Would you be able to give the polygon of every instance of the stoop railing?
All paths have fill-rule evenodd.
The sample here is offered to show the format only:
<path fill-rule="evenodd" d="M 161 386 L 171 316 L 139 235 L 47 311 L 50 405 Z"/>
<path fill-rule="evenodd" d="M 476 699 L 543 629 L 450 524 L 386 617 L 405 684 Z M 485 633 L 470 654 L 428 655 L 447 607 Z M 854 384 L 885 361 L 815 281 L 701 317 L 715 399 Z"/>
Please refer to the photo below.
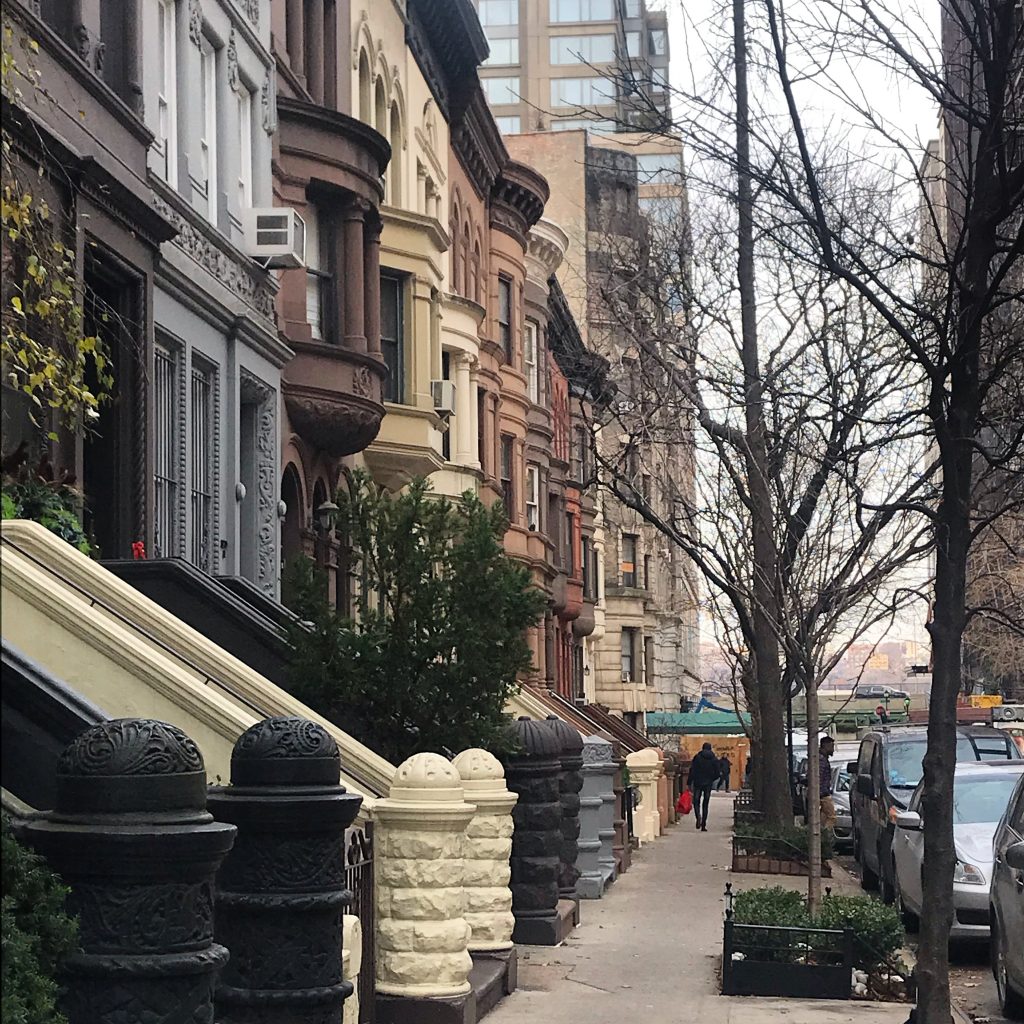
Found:
<path fill-rule="evenodd" d="M 359 1024 L 375 1024 L 375 949 L 373 823 L 367 821 L 364 825 L 351 827 L 346 834 L 345 847 L 345 877 L 346 887 L 352 894 L 352 901 L 347 911 L 359 919 L 362 932 L 362 955 L 359 976 L 355 983 L 359 998 Z"/>

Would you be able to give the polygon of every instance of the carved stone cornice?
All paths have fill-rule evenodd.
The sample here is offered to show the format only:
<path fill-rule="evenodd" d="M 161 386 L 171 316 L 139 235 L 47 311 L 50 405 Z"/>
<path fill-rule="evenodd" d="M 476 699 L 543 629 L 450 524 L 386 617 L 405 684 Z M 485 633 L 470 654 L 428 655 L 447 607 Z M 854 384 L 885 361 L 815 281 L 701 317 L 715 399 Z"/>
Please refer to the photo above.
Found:
<path fill-rule="evenodd" d="M 525 251 L 527 247 L 527 233 L 540 219 L 549 195 L 548 183 L 542 175 L 528 166 L 515 161 L 509 160 L 502 169 L 491 191 L 491 225 L 511 235 L 520 241 Z"/>
<path fill-rule="evenodd" d="M 275 321 L 275 292 L 270 275 L 259 268 L 241 252 L 236 249 L 211 225 L 197 216 L 165 185 L 158 178 L 151 178 L 153 209 L 178 231 L 172 243 L 206 270 L 221 283 L 256 311 L 271 322 Z"/>
<path fill-rule="evenodd" d="M 542 267 L 544 281 L 551 277 L 558 269 L 568 248 L 569 240 L 567 234 L 553 221 L 543 218 L 531 229 L 528 238 L 528 255 Z"/>
<path fill-rule="evenodd" d="M 477 78 L 477 67 L 486 59 L 489 48 L 472 0 L 407 0 L 406 42 L 419 66 L 444 118 L 450 124 L 458 120 Z"/>
<path fill-rule="evenodd" d="M 508 154 L 478 82 L 474 82 L 461 117 L 450 124 L 451 144 L 480 198 L 487 199 L 501 170 L 509 161 Z"/>

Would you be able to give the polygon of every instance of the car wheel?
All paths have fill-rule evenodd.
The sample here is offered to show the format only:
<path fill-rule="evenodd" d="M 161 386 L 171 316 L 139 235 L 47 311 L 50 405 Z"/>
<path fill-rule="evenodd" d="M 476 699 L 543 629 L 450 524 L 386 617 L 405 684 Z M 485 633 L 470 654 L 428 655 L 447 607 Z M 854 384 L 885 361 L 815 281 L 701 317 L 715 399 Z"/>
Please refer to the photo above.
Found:
<path fill-rule="evenodd" d="M 1004 1014 L 1008 1017 L 1024 1021 L 1024 996 L 1014 988 L 1008 977 L 1006 962 L 1008 954 L 1005 937 L 997 924 L 997 918 L 993 909 L 992 914 L 992 928 L 994 933 L 990 942 L 993 964 L 993 973 L 995 978 L 999 1003 Z"/>
<path fill-rule="evenodd" d="M 915 934 L 919 931 L 920 925 L 920 919 L 918 915 L 908 910 L 905 904 L 899 883 L 898 874 L 895 869 L 894 864 L 894 886 L 896 905 L 899 912 L 904 929 L 909 934 Z"/>

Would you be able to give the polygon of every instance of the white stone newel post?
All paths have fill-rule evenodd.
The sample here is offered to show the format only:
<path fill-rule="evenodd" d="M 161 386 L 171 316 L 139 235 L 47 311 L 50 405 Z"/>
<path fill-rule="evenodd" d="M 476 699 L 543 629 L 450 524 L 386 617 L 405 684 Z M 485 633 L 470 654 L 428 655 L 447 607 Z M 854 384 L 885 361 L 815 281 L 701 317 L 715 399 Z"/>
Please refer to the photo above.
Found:
<path fill-rule="evenodd" d="M 484 749 L 474 748 L 462 752 L 453 761 L 462 779 L 466 798 L 476 805 L 476 813 L 467 828 L 464 845 L 465 916 L 472 930 L 469 946 L 471 952 L 498 952 L 513 948 L 512 935 L 515 921 L 512 911 L 512 894 L 509 886 L 513 825 L 511 812 L 519 796 L 507 790 L 502 764 Z"/>
<path fill-rule="evenodd" d="M 344 1003 L 343 1024 L 358 1024 L 360 1018 L 359 1011 L 359 975 L 362 964 L 362 929 L 360 919 L 347 913 L 343 918 L 343 979 L 353 982 L 354 992 Z"/>
<path fill-rule="evenodd" d="M 377 802 L 374 807 L 377 884 L 377 943 L 376 988 L 379 995 L 420 999 L 448 999 L 469 994 L 472 962 L 468 949 L 471 931 L 464 915 L 463 858 L 464 833 L 477 808 L 466 802 L 459 771 L 439 754 L 421 753 L 406 760 L 396 771 L 389 798 Z"/>
<path fill-rule="evenodd" d="M 648 747 L 627 755 L 626 762 L 630 775 L 631 784 L 637 786 L 639 793 L 639 803 L 634 812 L 634 832 L 641 842 L 653 841 L 660 836 L 660 816 L 658 804 L 658 780 L 661 773 L 661 759 L 656 749 Z"/>

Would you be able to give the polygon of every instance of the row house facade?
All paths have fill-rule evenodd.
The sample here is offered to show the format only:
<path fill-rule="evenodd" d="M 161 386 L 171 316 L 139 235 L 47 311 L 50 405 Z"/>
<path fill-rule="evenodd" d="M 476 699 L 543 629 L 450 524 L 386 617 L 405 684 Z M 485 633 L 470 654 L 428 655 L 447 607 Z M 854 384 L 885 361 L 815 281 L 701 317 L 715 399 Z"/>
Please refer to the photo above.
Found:
<path fill-rule="evenodd" d="M 84 487 L 87 521 L 105 557 L 131 558 L 141 540 L 148 557 L 182 557 L 212 575 L 245 577 L 269 597 L 279 596 L 283 564 L 304 552 L 328 568 L 334 601 L 347 608 L 351 584 L 344 548 L 331 531 L 330 510 L 345 467 L 365 467 L 380 485 L 396 490 L 416 476 L 429 476 L 437 492 L 503 502 L 510 521 L 505 543 L 549 599 L 549 613 L 531 634 L 536 683 L 579 698 L 598 659 L 592 646 L 601 610 L 599 511 L 577 457 L 586 390 L 578 381 L 579 332 L 557 279 L 570 239 L 554 219 L 544 217 L 548 180 L 509 152 L 479 83 L 488 45 L 470 1 L 410 0 L 406 6 L 259 0 L 135 0 L 85 25 L 56 5 L 12 5 L 27 38 L 39 39 L 43 74 L 52 65 L 76 76 L 56 103 L 18 112 L 34 130 L 16 133 L 28 174 L 51 153 L 48 180 L 80 240 L 87 310 L 112 351 L 117 392 L 91 432 L 70 432 L 61 440 L 61 457 Z M 17 436 L 17 416 L 5 411 L 5 446 Z M 60 112 L 79 108 L 78 92 L 94 102 L 76 119 Z"/>

